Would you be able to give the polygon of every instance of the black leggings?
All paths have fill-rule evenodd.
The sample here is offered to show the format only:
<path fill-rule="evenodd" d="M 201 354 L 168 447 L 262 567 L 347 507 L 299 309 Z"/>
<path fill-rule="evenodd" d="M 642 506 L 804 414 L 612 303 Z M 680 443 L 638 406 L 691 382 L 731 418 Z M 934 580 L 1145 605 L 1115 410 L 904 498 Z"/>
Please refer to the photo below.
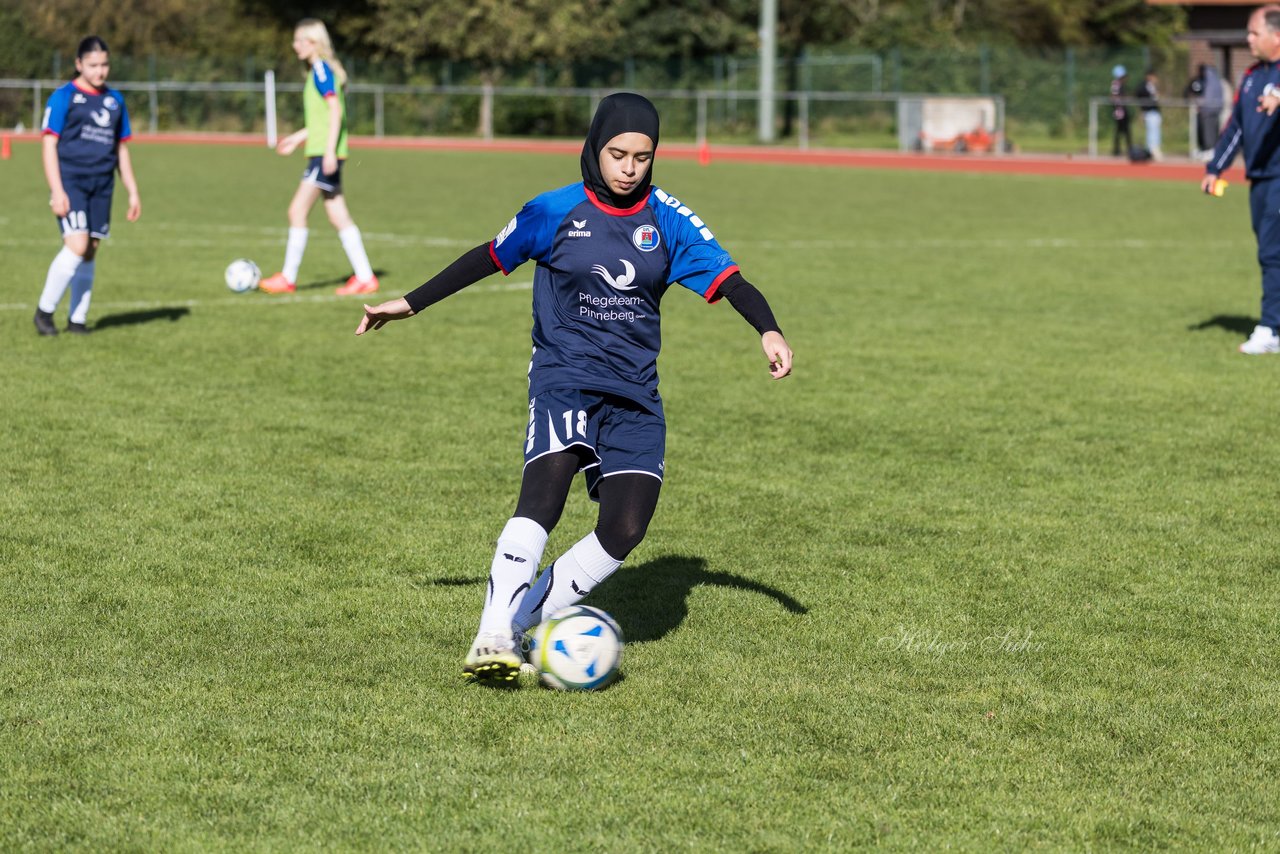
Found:
<path fill-rule="evenodd" d="M 655 510 L 661 485 L 661 480 L 647 474 L 625 473 L 600 479 L 598 487 L 600 510 L 595 532 L 602 547 L 614 559 L 621 561 L 642 541 Z M 571 450 L 546 455 L 529 463 L 524 470 L 520 494 L 514 515 L 531 519 L 550 532 L 560 519 L 574 476 L 581 465 L 581 458 Z"/>

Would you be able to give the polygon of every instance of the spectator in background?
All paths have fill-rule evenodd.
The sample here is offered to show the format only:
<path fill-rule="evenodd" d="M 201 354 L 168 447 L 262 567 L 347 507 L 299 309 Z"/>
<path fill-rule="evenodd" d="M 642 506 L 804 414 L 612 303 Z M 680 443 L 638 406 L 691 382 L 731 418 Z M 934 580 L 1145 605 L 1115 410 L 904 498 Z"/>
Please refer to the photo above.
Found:
<path fill-rule="evenodd" d="M 1210 64 L 1200 64 L 1198 68 L 1196 77 L 1191 80 L 1184 91 L 1184 96 L 1196 104 L 1196 129 L 1197 149 L 1202 159 L 1207 159 L 1216 145 L 1221 127 L 1221 112 L 1225 102 L 1224 87 L 1222 79 L 1214 65 Z"/>
<path fill-rule="evenodd" d="M 1162 150 L 1162 115 L 1159 105 L 1158 78 L 1153 69 L 1148 69 L 1137 91 L 1138 102 L 1143 114 L 1145 130 L 1145 144 L 1152 160 L 1159 161 L 1163 159 Z"/>
<path fill-rule="evenodd" d="M 1122 65 L 1116 65 L 1113 69 L 1113 77 L 1110 87 L 1110 96 L 1112 107 L 1112 116 L 1115 123 L 1113 142 L 1113 156 L 1129 156 L 1132 142 L 1129 113 L 1125 101 L 1126 68 Z M 1121 147 L 1121 138 L 1125 141 L 1123 149 Z"/>

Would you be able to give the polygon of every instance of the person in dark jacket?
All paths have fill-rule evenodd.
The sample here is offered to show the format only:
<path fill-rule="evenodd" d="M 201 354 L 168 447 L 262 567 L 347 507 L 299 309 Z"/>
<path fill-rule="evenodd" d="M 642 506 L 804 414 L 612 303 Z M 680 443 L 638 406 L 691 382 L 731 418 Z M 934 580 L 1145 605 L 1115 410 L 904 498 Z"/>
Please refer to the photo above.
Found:
<path fill-rule="evenodd" d="M 1130 115 L 1125 101 L 1126 93 L 1126 68 L 1122 65 L 1116 65 L 1113 69 L 1113 77 L 1110 87 L 1110 96 L 1112 108 L 1112 117 L 1115 123 L 1113 139 L 1113 156 L 1128 156 L 1132 147 L 1132 140 L 1130 126 Z M 1124 142 L 1124 148 L 1120 147 L 1122 138 Z"/>
<path fill-rule="evenodd" d="M 1238 347 L 1242 354 L 1256 355 L 1280 352 L 1280 187 L 1280 121 L 1274 114 L 1280 106 L 1280 5 L 1267 5 L 1256 10 L 1249 19 L 1247 41 L 1251 52 L 1258 60 L 1245 74 L 1234 102 L 1229 119 L 1208 162 L 1200 185 L 1203 192 L 1213 194 L 1216 182 L 1238 154 L 1242 152 L 1246 177 L 1250 182 L 1250 201 L 1252 224 L 1258 247 L 1257 256 L 1262 272 L 1261 317 L 1249 339 Z"/>

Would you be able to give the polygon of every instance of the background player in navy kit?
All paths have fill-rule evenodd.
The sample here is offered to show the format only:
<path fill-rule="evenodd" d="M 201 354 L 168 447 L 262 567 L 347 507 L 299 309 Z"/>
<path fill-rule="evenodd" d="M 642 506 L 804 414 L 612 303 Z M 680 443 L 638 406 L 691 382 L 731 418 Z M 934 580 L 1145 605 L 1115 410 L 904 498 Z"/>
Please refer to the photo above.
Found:
<path fill-rule="evenodd" d="M 1238 347 L 1241 353 L 1256 355 L 1280 352 L 1280 177 L 1280 122 L 1273 115 L 1280 102 L 1280 13 L 1280 6 L 1269 5 L 1258 8 L 1249 18 L 1247 39 L 1250 51 L 1259 61 L 1246 72 L 1231 110 L 1230 117 L 1206 166 L 1206 173 L 1201 182 L 1201 191 L 1212 194 L 1219 175 L 1227 169 L 1238 152 L 1243 151 L 1246 176 L 1250 181 L 1250 206 L 1262 275 L 1261 317 L 1249 339 Z"/>
<path fill-rule="evenodd" d="M 665 425 L 655 364 L 660 346 L 659 303 L 669 284 L 678 283 L 711 303 L 723 297 L 757 329 L 774 379 L 790 374 L 793 356 L 763 295 L 746 280 L 705 223 L 677 199 L 651 185 L 651 167 L 659 136 L 658 115 L 649 100 L 624 92 L 604 98 L 597 109 L 580 159 L 583 182 L 545 193 L 526 204 L 491 243 L 479 245 L 406 297 L 366 307 L 356 335 L 418 313 L 433 303 L 499 270 L 507 274 L 528 259 L 535 259 L 533 351 L 529 375 L 529 418 L 522 485 L 515 511 L 498 538 L 478 633 L 463 663 L 466 678 L 494 684 L 510 683 L 519 671 L 519 636 L 555 610 L 574 604 L 613 573 L 644 536 L 655 509 L 662 480 Z M 574 476 L 584 471 L 589 494 L 601 503 L 597 526 L 534 580 L 549 533 L 560 518 Z"/>
<path fill-rule="evenodd" d="M 129 194 L 126 218 L 135 222 L 141 214 L 141 203 L 127 144 L 132 132 L 122 94 L 104 85 L 109 72 L 109 52 L 104 40 L 90 35 L 79 43 L 76 61 L 77 76 L 49 96 L 43 123 L 43 167 L 50 190 L 50 205 L 63 236 L 63 247 L 51 263 L 33 321 L 40 335 L 57 335 L 53 314 L 69 285 L 71 293 L 67 331 L 82 334 L 89 332 L 86 323 L 95 271 L 95 257 L 100 241 L 108 236 L 115 169 L 119 169 L 121 180 Z"/>

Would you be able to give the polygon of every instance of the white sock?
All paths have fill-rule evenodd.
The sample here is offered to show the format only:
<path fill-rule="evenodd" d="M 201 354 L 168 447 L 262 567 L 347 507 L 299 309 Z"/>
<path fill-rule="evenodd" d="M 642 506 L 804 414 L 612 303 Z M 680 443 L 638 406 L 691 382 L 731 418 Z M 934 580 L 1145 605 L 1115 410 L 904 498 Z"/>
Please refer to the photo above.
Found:
<path fill-rule="evenodd" d="M 480 632 L 511 631 L 513 618 L 538 567 L 549 533 L 530 518 L 512 517 L 499 536 L 491 568 L 486 597 L 479 628 Z"/>
<path fill-rule="evenodd" d="M 351 264 L 356 278 L 361 281 L 365 281 L 373 277 L 373 272 L 364 247 L 360 230 L 355 224 L 337 232 L 343 247 Z"/>
<path fill-rule="evenodd" d="M 289 227 L 285 257 L 282 273 L 288 281 L 296 283 L 308 239 L 309 229 Z"/>
<path fill-rule="evenodd" d="M 573 546 L 542 573 L 525 596 L 513 620 L 513 625 L 523 631 L 538 625 L 543 618 L 579 602 L 593 589 L 609 577 L 622 563 L 603 550 L 594 531 Z"/>
<path fill-rule="evenodd" d="M 90 303 L 95 271 L 95 260 L 89 260 L 82 263 L 73 276 L 70 283 L 71 294 L 69 312 L 69 321 L 79 324 L 85 324 Z"/>
<path fill-rule="evenodd" d="M 76 254 L 64 245 L 52 261 L 48 270 L 46 281 L 38 305 L 40 311 L 50 314 L 54 312 L 73 277 L 83 261 L 82 256 Z"/>

